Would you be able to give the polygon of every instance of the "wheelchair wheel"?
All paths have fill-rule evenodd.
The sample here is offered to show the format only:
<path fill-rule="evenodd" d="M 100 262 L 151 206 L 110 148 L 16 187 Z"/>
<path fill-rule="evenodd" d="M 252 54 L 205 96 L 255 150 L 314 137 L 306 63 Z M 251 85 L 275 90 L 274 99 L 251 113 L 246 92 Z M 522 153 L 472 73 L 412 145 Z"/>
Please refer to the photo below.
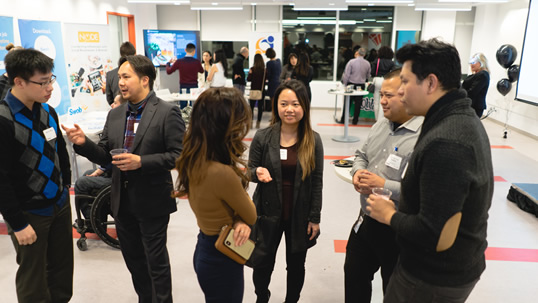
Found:
<path fill-rule="evenodd" d="M 116 235 L 108 233 L 110 227 L 115 225 L 115 224 L 110 207 L 110 196 L 111 186 L 108 186 L 99 192 L 99 193 L 92 204 L 91 211 L 90 220 L 95 233 L 107 244 L 115 248 L 120 248 L 119 241 Z"/>

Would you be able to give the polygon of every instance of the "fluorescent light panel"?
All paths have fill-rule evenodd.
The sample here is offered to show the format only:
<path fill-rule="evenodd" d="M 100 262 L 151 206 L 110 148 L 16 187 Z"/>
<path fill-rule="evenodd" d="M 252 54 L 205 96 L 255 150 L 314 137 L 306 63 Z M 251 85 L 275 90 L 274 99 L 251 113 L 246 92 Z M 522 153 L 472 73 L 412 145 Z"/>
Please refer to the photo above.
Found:
<path fill-rule="evenodd" d="M 321 25 L 334 25 L 336 24 L 336 20 L 282 20 L 282 24 L 285 25 L 297 25 L 301 24 L 306 25 L 316 25 L 320 24 Z M 339 23 L 341 25 L 355 25 L 357 21 L 349 20 L 340 20 Z"/>
<path fill-rule="evenodd" d="M 417 3 L 415 6 L 415 11 L 471 11 L 472 8 L 470 4 L 469 5 L 459 4 L 454 5 L 445 3 L 436 3 L 423 4 Z"/>
<path fill-rule="evenodd" d="M 153 0 L 155 1 L 147 0 L 127 0 L 128 3 L 135 3 L 158 4 L 177 4 L 175 3 L 184 4 L 188 4 L 191 2 L 188 0 Z"/>
<path fill-rule="evenodd" d="M 191 10 L 243 10 L 243 6 L 234 5 L 218 4 L 220 5 L 206 4 L 191 4 Z"/>

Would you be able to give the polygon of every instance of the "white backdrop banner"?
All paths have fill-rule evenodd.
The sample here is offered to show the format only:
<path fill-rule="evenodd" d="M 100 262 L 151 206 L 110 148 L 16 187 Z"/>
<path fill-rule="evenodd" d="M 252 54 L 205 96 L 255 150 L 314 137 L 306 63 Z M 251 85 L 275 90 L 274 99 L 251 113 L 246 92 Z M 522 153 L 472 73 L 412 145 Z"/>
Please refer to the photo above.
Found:
<path fill-rule="evenodd" d="M 110 108 L 106 100 L 105 90 L 106 80 L 106 73 L 112 69 L 115 64 L 112 64 L 109 46 L 109 32 L 108 25 L 80 24 L 64 23 L 67 64 L 67 70 L 71 102 L 71 106 L 68 110 L 68 116 L 75 116 L 85 112 L 109 110 Z"/>
<path fill-rule="evenodd" d="M 250 36 L 249 43 L 249 67 L 252 67 L 254 62 L 254 54 L 262 54 L 265 60 L 267 60 L 265 53 L 266 49 L 271 48 L 275 50 L 277 57 L 281 59 L 282 53 L 282 32 L 272 33 L 252 32 Z"/>

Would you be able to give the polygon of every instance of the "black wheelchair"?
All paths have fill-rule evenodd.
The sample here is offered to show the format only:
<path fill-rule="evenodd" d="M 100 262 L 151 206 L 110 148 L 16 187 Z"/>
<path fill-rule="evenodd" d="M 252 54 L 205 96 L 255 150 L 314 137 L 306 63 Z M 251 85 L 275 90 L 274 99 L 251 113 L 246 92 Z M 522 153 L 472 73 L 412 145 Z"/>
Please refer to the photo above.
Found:
<path fill-rule="evenodd" d="M 77 231 L 81 236 L 79 240 L 77 240 L 77 247 L 82 251 L 88 250 L 86 233 L 94 233 L 104 242 L 110 246 L 119 249 L 120 245 L 115 230 L 115 223 L 110 206 L 110 196 L 111 186 L 107 186 L 95 192 L 95 195 L 91 195 L 75 194 L 75 205 L 77 218 L 73 225 Z M 81 206 L 86 204 L 90 206 L 89 218 L 82 216 Z"/>

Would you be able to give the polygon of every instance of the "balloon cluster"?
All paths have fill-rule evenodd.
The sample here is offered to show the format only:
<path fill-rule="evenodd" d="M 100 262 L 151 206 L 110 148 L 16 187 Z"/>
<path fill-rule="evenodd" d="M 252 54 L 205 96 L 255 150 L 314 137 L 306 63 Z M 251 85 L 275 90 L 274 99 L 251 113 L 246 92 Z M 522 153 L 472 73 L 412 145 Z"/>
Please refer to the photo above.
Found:
<path fill-rule="evenodd" d="M 519 65 L 513 65 L 517 57 L 517 51 L 514 46 L 508 44 L 504 44 L 498 49 L 496 53 L 496 57 L 497 61 L 503 68 L 508 69 L 507 72 L 508 78 L 503 78 L 497 82 L 497 89 L 504 97 L 508 94 L 512 87 L 512 83 L 518 80 L 519 74 Z"/>

